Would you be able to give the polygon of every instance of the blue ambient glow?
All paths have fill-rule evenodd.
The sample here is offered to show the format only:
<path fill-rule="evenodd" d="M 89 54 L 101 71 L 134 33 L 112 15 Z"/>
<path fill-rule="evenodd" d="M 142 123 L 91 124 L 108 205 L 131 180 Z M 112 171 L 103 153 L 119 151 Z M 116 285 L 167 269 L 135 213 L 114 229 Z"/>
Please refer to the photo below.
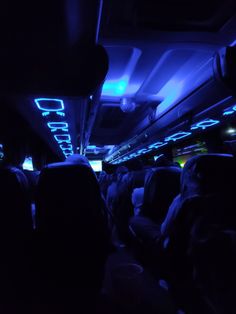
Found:
<path fill-rule="evenodd" d="M 228 111 L 224 111 L 223 114 L 224 116 L 229 115 L 231 115 L 235 113 L 235 111 L 233 110 L 226 110 Z"/>
<path fill-rule="evenodd" d="M 102 90 L 102 94 L 105 95 L 119 96 L 123 95 L 125 91 L 128 84 L 128 82 L 124 80 L 121 80 L 117 81 L 108 81 L 104 82 Z"/>
<path fill-rule="evenodd" d="M 34 100 L 39 110 L 48 111 L 59 111 L 64 110 L 64 105 L 63 100 L 59 99 L 45 98 L 38 98 Z"/>
<path fill-rule="evenodd" d="M 65 114 L 64 112 L 60 112 L 64 110 L 64 105 L 63 100 L 59 99 L 49 98 L 38 98 L 34 100 L 39 110 L 43 111 L 42 115 L 45 116 L 49 115 L 51 113 L 49 112 L 54 112 L 58 115 L 61 116 L 65 116 Z"/>
<path fill-rule="evenodd" d="M 32 171 L 34 170 L 33 166 L 32 157 L 26 157 L 22 165 L 22 168 L 25 170 Z"/>
<path fill-rule="evenodd" d="M 69 127 L 67 122 L 49 122 L 48 121 L 47 126 L 50 128 L 51 132 L 61 131 L 68 132 L 68 127 Z"/>
<path fill-rule="evenodd" d="M 200 129 L 204 130 L 209 127 L 213 126 L 220 123 L 220 121 L 218 120 L 208 119 L 206 119 L 197 123 L 192 126 L 191 125 L 191 130 Z"/>
<path fill-rule="evenodd" d="M 193 133 L 189 132 L 185 132 L 182 131 L 178 132 L 170 136 L 165 138 L 166 143 L 167 142 L 172 141 L 176 141 L 180 139 L 184 138 L 191 135 Z"/>
<path fill-rule="evenodd" d="M 163 146 L 167 145 L 167 143 L 159 142 L 155 142 L 157 143 L 154 143 L 148 146 L 148 148 L 153 149 L 157 149 Z"/>
<path fill-rule="evenodd" d="M 160 157 L 164 156 L 164 154 L 162 154 L 154 156 L 154 161 L 158 160 Z"/>
<path fill-rule="evenodd" d="M 88 144 L 87 149 L 91 149 L 92 150 L 97 148 L 97 146 L 95 145 L 89 145 Z"/>
<path fill-rule="evenodd" d="M 179 97 L 180 96 L 183 89 L 183 81 L 170 80 L 167 84 L 165 84 L 163 88 L 160 90 L 156 96 L 161 97 L 159 98 L 164 98 L 162 102 L 157 106 L 157 110 L 156 112 L 157 116 L 158 116 L 163 113 L 168 109 L 171 107 L 171 106 Z"/>
<path fill-rule="evenodd" d="M 66 143 L 70 144 L 71 142 L 71 138 L 69 134 L 57 134 L 55 135 L 54 136 L 55 140 L 59 143 L 57 144 Z"/>
<path fill-rule="evenodd" d="M 73 148 L 72 144 L 62 144 L 64 145 L 60 145 L 61 150 L 64 150 L 62 151 L 67 150 L 71 150 L 72 152 Z"/>
<path fill-rule="evenodd" d="M 236 111 L 236 105 L 232 106 L 234 107 L 230 107 L 224 110 L 223 112 L 223 116 L 231 115 L 235 113 Z"/>

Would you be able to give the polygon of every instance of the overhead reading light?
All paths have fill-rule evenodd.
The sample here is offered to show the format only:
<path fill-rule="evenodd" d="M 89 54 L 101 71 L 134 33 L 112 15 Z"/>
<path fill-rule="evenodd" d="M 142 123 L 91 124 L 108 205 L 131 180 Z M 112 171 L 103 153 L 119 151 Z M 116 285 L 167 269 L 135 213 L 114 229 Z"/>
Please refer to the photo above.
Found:
<path fill-rule="evenodd" d="M 122 111 L 127 113 L 128 112 L 132 112 L 136 109 L 136 105 L 134 101 L 130 98 L 127 98 L 125 97 L 121 99 L 120 107 Z"/>

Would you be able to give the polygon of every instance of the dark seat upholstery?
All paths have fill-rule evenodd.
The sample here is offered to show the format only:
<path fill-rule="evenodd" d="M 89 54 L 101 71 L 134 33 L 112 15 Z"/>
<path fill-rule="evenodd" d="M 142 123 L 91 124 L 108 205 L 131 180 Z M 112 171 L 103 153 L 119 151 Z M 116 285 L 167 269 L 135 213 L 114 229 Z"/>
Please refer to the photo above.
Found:
<path fill-rule="evenodd" d="M 31 255 L 32 234 L 33 230 L 32 222 L 30 198 L 27 179 L 22 171 L 17 168 L 9 166 L 4 166 L 0 168 L 0 198 L 1 202 L 0 215 L 0 246 L 1 250 L 0 267 L 0 311 L 3 311 L 7 313 L 8 309 L 2 306 L 12 305 L 11 311 L 14 312 L 13 307 L 17 308 L 20 303 L 24 303 L 26 295 L 29 303 L 30 301 L 29 289 L 30 285 L 30 276 L 29 272 L 32 260 Z"/>
<path fill-rule="evenodd" d="M 234 201 L 235 181 L 236 169 L 235 160 L 231 155 L 211 154 L 207 154 L 194 157 L 188 161 L 183 171 L 181 179 L 181 193 L 176 203 L 171 206 L 167 216 L 161 228 L 161 234 L 165 237 L 167 261 L 169 279 L 175 287 L 175 291 L 180 292 L 183 287 L 182 298 L 186 301 L 186 291 L 190 291 L 189 285 L 192 284 L 195 290 L 196 288 L 193 278 L 197 275 L 198 278 L 202 276 L 204 272 L 208 272 L 207 267 L 211 265 L 215 278 L 211 278 L 211 287 L 215 288 L 209 292 L 220 297 L 219 281 L 224 277 L 228 276 L 227 271 L 227 263 L 225 259 L 222 263 L 221 253 L 229 257 L 231 253 L 223 243 L 226 243 L 223 235 L 225 230 L 235 230 L 236 226 L 235 206 Z M 204 267 L 202 262 L 208 260 L 210 252 L 212 252 L 211 263 L 206 263 Z M 218 273 L 213 270 L 213 256 L 217 259 L 215 263 Z M 204 286 L 206 282 L 199 280 L 197 288 L 199 288 L 199 284 Z M 205 298 L 204 294 L 208 289 L 199 289 L 203 293 L 202 297 Z M 218 245 L 218 257 L 215 251 Z M 192 307 L 191 300 L 187 306 Z M 222 313 L 217 308 L 216 312 Z M 220 305 L 222 300 L 218 300 Z M 236 257 L 231 256 L 232 259 Z"/>
<path fill-rule="evenodd" d="M 31 230 L 32 226 L 32 222 L 30 202 L 29 193 L 29 186 L 28 181 L 26 177 L 22 171 L 15 167 L 9 167 L 0 167 L 0 198 L 2 204 L 0 214 L 0 233 L 3 232 L 14 238 L 18 235 L 17 237 L 24 236 Z"/>
<path fill-rule="evenodd" d="M 84 314 L 90 306 L 94 306 L 96 296 L 101 286 L 103 275 L 103 270 L 108 251 L 109 237 L 106 213 L 105 213 L 98 183 L 95 174 L 89 165 L 72 163 L 67 162 L 48 165 L 41 172 L 39 180 L 36 202 L 37 220 L 36 219 L 39 243 L 39 265 L 41 280 L 41 292 L 45 292 L 44 297 L 48 303 L 59 304 L 63 309 L 63 304 L 67 309 L 70 307 L 81 308 L 85 307 Z"/>
<path fill-rule="evenodd" d="M 181 169 L 174 167 L 159 167 L 152 171 L 147 175 L 145 183 L 144 192 L 144 200 L 140 215 L 141 216 L 132 217 L 130 220 L 130 229 L 137 239 L 142 242 L 144 246 L 148 247 L 154 245 L 160 236 L 160 226 L 164 219 L 167 213 L 168 209 L 174 198 L 180 191 L 180 179 Z"/>
<path fill-rule="evenodd" d="M 168 209 L 175 196 L 178 195 L 180 191 L 180 179 L 181 169 L 174 167 L 160 167 L 155 170 L 151 172 L 146 179 L 144 191 L 144 200 L 141 212 L 143 216 L 149 217 L 151 219 L 155 222 L 160 224 L 164 219 L 166 215 Z"/>

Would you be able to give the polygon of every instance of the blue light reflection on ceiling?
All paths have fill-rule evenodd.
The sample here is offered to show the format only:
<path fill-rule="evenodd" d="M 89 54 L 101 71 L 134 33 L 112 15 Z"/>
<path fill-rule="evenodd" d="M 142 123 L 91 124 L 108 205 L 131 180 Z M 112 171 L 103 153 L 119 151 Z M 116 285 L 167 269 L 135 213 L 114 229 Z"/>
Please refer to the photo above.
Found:
<path fill-rule="evenodd" d="M 138 61 L 142 53 L 140 49 L 134 47 L 133 49 L 132 47 L 132 53 L 127 64 L 126 65 L 124 69 L 121 69 L 122 72 L 116 73 L 111 73 L 109 69 L 107 80 L 106 78 L 106 80 L 103 85 L 102 92 L 102 96 L 120 97 L 126 94 L 130 95 L 136 93 L 139 88 L 140 88 L 140 84 L 132 84 L 132 86 L 129 86 L 130 79 L 132 75 Z M 120 47 L 117 47 L 118 51 Z M 111 70 L 114 67 L 110 67 Z"/>
<path fill-rule="evenodd" d="M 65 157 L 67 157 L 73 154 L 73 146 L 71 140 L 71 136 L 69 133 L 69 124 L 64 120 L 65 114 L 65 107 L 64 103 L 62 99 L 54 98 L 35 98 L 34 101 L 38 109 L 42 112 L 42 116 L 46 118 L 47 120 L 50 119 L 46 124 L 49 129 L 53 135 L 53 136 L 62 152 Z M 57 121 L 62 118 L 63 116 L 63 121 Z"/>
<path fill-rule="evenodd" d="M 124 94 L 128 84 L 128 81 L 123 79 L 124 80 L 120 79 L 122 80 L 114 81 L 106 81 L 103 85 L 102 91 L 102 95 L 113 96 L 120 96 Z"/>

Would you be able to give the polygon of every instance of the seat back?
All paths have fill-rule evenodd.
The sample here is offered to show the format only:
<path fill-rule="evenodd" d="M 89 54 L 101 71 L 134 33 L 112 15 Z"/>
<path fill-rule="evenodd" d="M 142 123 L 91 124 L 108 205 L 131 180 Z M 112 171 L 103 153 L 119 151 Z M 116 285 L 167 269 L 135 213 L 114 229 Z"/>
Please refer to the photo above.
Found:
<path fill-rule="evenodd" d="M 202 155 L 194 156 L 186 163 L 181 176 L 181 192 L 182 198 L 186 198 L 190 196 L 197 195 L 221 194 L 229 194 L 232 189 L 234 185 L 235 179 L 232 174 L 235 170 L 235 161 L 232 155 L 220 154 L 204 154 Z"/>
<path fill-rule="evenodd" d="M 0 234 L 5 234 L 9 240 L 17 241 L 21 237 L 27 237 L 32 229 L 32 220 L 30 199 L 29 190 L 29 185 L 26 177 L 22 171 L 18 168 L 9 166 L 5 166 L 0 168 L 0 197 L 2 205 L 1 204 L 0 219 Z"/>
<path fill-rule="evenodd" d="M 12 306 L 17 308 L 18 305 L 31 300 L 31 294 L 33 282 L 31 281 L 32 251 L 33 229 L 29 188 L 27 180 L 23 172 L 17 168 L 9 166 L 0 167 L 0 198 L 1 202 L 0 213 L 0 245 L 1 249 L 0 270 L 0 275 L 1 279 L 0 284 L 0 311 L 5 312 L 2 307 L 7 304 L 11 304 Z"/>
<path fill-rule="evenodd" d="M 107 218 L 104 210 L 98 182 L 94 173 L 90 166 L 85 164 L 61 163 L 47 165 L 42 171 L 40 175 L 36 197 L 36 223 L 39 241 L 39 259 L 42 278 L 44 278 L 43 285 L 43 289 L 48 286 L 48 298 L 60 303 L 64 300 L 72 305 L 75 301 L 79 304 L 84 304 L 90 297 L 92 301 L 101 286 L 103 275 L 103 270 L 108 251 L 109 236 L 108 233 Z"/>
<path fill-rule="evenodd" d="M 180 179 L 181 169 L 174 167 L 159 167 L 150 173 L 146 179 L 144 191 L 144 200 L 142 208 L 142 214 L 150 218 L 158 223 L 162 223 L 165 217 L 169 207 L 175 196 L 179 194 L 180 190 Z"/>

